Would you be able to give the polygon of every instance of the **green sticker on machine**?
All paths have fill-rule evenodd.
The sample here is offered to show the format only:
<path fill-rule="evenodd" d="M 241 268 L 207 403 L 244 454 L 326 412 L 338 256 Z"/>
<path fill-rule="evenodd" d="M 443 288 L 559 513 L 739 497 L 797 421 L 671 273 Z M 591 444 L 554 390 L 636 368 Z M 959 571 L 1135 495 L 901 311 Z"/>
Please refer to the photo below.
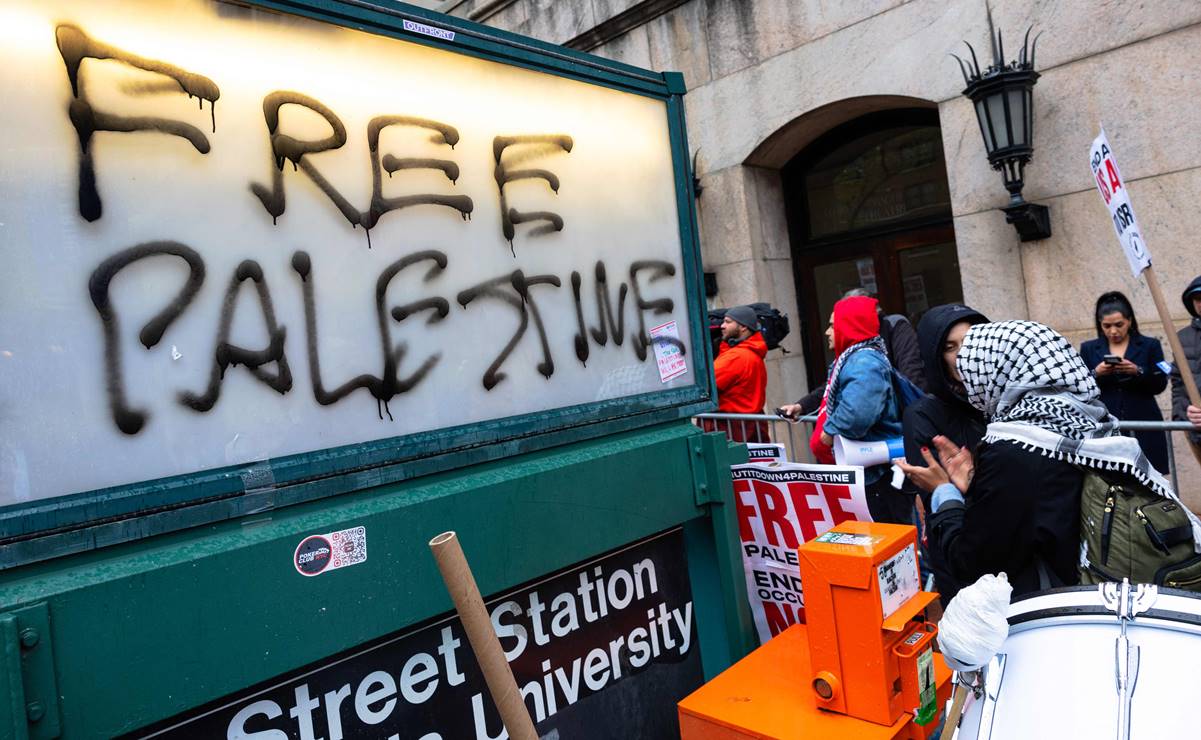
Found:
<path fill-rule="evenodd" d="M 870 547 L 885 538 L 878 536 L 831 531 L 829 531 L 816 538 L 816 541 L 826 543 L 858 546 L 863 547 Z"/>
<path fill-rule="evenodd" d="M 925 725 L 932 721 L 937 715 L 937 700 L 932 648 L 929 648 L 918 657 L 917 664 L 920 706 L 914 719 L 918 724 Z"/>

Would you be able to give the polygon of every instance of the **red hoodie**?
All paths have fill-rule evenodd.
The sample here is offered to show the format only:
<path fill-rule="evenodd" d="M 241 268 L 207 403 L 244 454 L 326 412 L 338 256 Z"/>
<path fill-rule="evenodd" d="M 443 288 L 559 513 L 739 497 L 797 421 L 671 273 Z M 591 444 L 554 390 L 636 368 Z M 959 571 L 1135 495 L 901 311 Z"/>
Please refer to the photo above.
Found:
<path fill-rule="evenodd" d="M 834 348 L 837 356 L 841 356 L 847 349 L 855 344 L 879 335 L 879 316 L 877 310 L 878 300 L 863 296 L 856 296 L 843 299 L 835 303 L 833 310 Z M 821 441 L 826 415 L 824 398 L 810 442 L 810 447 L 818 462 L 829 464 L 835 464 L 832 448 Z"/>

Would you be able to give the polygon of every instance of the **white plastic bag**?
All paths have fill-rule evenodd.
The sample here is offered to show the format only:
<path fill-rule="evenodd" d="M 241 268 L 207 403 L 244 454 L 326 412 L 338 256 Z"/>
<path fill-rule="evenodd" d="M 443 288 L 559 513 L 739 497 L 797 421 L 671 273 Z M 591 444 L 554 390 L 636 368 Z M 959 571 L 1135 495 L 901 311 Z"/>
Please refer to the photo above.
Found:
<path fill-rule="evenodd" d="M 938 642 L 947 664 L 957 671 L 974 671 L 987 664 L 1000 649 L 1008 635 L 1007 613 L 1012 589 L 1004 572 L 997 575 L 985 574 L 972 585 L 960 590 L 948 605 L 938 626 Z"/>

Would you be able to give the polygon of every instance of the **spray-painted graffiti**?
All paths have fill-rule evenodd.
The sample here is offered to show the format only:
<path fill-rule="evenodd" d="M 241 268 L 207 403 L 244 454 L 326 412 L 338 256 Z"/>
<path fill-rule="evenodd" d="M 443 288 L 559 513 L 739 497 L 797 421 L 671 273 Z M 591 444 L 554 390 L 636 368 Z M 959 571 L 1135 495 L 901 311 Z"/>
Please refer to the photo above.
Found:
<path fill-rule="evenodd" d="M 500 199 L 500 209 L 502 221 L 502 232 L 512 251 L 515 234 L 515 224 L 545 220 L 546 224 L 531 231 L 532 236 L 562 230 L 565 224 L 560 215 L 547 211 L 522 212 L 509 207 L 505 189 L 506 185 L 517 180 L 530 179 L 543 179 L 556 195 L 560 187 L 559 178 L 551 171 L 538 168 L 512 169 L 517 165 L 532 159 L 560 152 L 570 153 L 574 144 L 570 135 L 547 135 L 498 136 L 493 140 L 494 173 Z"/>
<path fill-rule="evenodd" d="M 427 249 L 394 261 L 379 274 L 375 284 L 375 315 L 383 364 L 380 374 L 363 373 L 329 389 L 323 376 L 312 263 L 306 251 L 294 252 L 291 261 L 303 297 L 307 357 L 314 401 L 322 405 L 333 405 L 358 390 L 364 390 L 377 400 L 379 419 L 395 420 L 388 403 L 397 396 L 413 390 L 429 376 L 443 355 L 440 351 L 429 354 L 407 375 L 400 374 L 410 347 L 393 341 L 389 320 L 399 323 L 418 313 L 429 312 L 426 325 L 436 324 L 448 316 L 451 302 L 439 294 L 388 307 L 386 297 L 389 284 L 406 268 L 426 264 L 424 283 L 442 282 L 449 263 L 446 253 Z M 177 402 L 201 414 L 212 409 L 218 400 L 228 368 L 241 365 L 257 379 L 281 395 L 293 390 L 293 382 L 286 351 L 287 330 L 276 318 L 267 279 L 259 263 L 247 259 L 238 266 L 228 282 L 220 310 L 208 386 L 202 393 L 179 391 Z M 140 330 L 139 341 L 148 350 L 157 345 L 171 324 L 188 309 L 204 281 L 207 270 L 198 252 L 178 242 L 156 242 L 133 246 L 103 261 L 88 281 L 92 299 L 102 322 L 105 340 L 105 375 L 111 413 L 116 427 L 128 435 L 140 432 L 149 416 L 148 411 L 131 408 L 126 396 L 120 342 L 120 316 L 113 306 L 110 285 L 121 270 L 150 256 L 169 255 L 186 261 L 189 271 L 185 286 Z M 533 368 L 548 380 L 556 373 L 550 335 L 539 310 L 534 287 L 559 288 L 563 281 L 556 275 L 527 275 L 517 270 L 458 291 L 454 300 L 465 310 L 477 299 L 493 299 L 511 307 L 520 321 L 516 330 L 481 377 L 482 386 L 490 392 L 508 376 L 500 370 L 532 324 L 543 358 Z M 670 314 L 675 306 L 669 298 L 644 300 L 638 276 L 650 273 L 649 283 L 674 275 L 674 266 L 662 261 L 636 261 L 629 266 L 629 283 L 621 283 L 616 315 L 607 304 L 606 264 L 596 263 L 599 322 L 586 333 L 598 346 L 606 346 L 610 332 L 619 347 L 625 322 L 625 296 L 632 292 L 638 330 L 629 334 L 638 361 L 645 361 L 651 341 L 646 331 L 645 314 Z M 247 280 L 253 283 L 269 341 L 263 349 L 250 349 L 232 345 L 228 339 L 240 288 Z M 581 282 L 578 272 L 572 272 L 573 298 L 581 332 L 573 337 L 578 360 L 583 364 L 589 356 L 581 298 L 574 286 Z"/>
<path fill-rule="evenodd" d="M 386 199 L 382 194 L 382 180 L 379 141 L 381 131 L 388 126 L 411 126 L 425 128 L 436 132 L 442 143 L 453 149 L 460 136 L 454 127 L 434 121 L 406 116 L 377 116 L 368 123 L 368 141 L 372 170 L 372 196 L 369 208 L 361 213 L 321 174 L 306 156 L 340 148 L 347 142 L 346 129 L 336 114 L 317 100 L 297 92 L 277 91 L 266 96 L 263 105 L 275 165 L 271 189 L 253 183 L 250 188 L 276 223 L 285 210 L 283 172 L 285 161 L 292 161 L 293 171 L 302 170 L 336 207 L 353 227 L 364 226 L 370 248 L 370 231 L 385 213 L 407 207 L 427 204 L 447 207 L 458 211 L 463 219 L 469 219 L 474 206 L 471 198 L 465 195 L 419 194 Z M 302 106 L 322 116 L 332 129 L 330 136 L 314 141 L 301 141 L 280 131 L 280 108 L 288 104 Z M 400 159 L 390 154 L 385 156 L 389 176 L 402 169 L 428 168 L 441 170 L 454 185 L 459 173 L 458 165 L 450 160 L 419 158 Z"/>
<path fill-rule="evenodd" d="M 200 129 L 183 121 L 145 117 L 126 117 L 95 110 L 86 95 L 86 86 L 80 74 L 81 63 L 87 58 L 117 60 L 127 65 L 168 77 L 170 82 L 140 86 L 138 92 L 153 92 L 180 91 L 198 99 L 201 111 L 205 100 L 209 101 L 213 133 L 216 129 L 215 107 L 220 95 L 219 87 L 208 78 L 162 62 L 146 59 L 92 39 L 76 25 L 63 24 L 56 27 L 56 39 L 72 88 L 73 98 L 69 106 L 69 116 L 78 136 L 80 149 L 79 172 L 79 212 L 87 221 L 95 221 L 102 216 L 102 203 L 97 189 L 92 148 L 92 136 L 99 131 L 122 132 L 155 131 L 186 139 L 201 155 L 210 152 L 209 140 Z"/>
<path fill-rule="evenodd" d="M 210 354 L 206 359 L 207 383 L 201 389 L 176 389 L 174 402 L 197 413 L 207 413 L 218 405 L 227 373 L 239 366 L 272 391 L 284 396 L 295 391 L 287 340 L 299 341 L 296 327 L 289 331 L 287 317 L 277 316 L 273 291 L 297 290 L 304 313 L 304 342 L 312 396 L 318 405 L 330 406 L 361 390 L 375 399 L 378 419 L 396 420 L 390 403 L 435 376 L 444 351 L 436 348 L 421 355 L 393 337 L 394 326 L 415 315 L 427 314 L 424 326 L 433 327 L 450 316 L 452 301 L 472 316 L 480 314 L 479 304 L 500 304 L 512 310 L 517 325 L 479 379 L 485 391 L 493 391 L 514 372 L 532 371 L 550 381 L 556 372 L 555 348 L 570 344 L 580 365 L 586 365 L 595 347 L 629 348 L 638 362 L 645 362 L 651 345 L 645 316 L 673 313 L 673 299 L 646 295 L 662 280 L 675 285 L 676 266 L 660 259 L 633 259 L 615 268 L 629 276 L 614 287 L 605 260 L 592 263 L 592 286 L 578 269 L 562 274 L 529 274 L 518 265 L 484 281 L 468 269 L 470 257 L 464 257 L 457 277 L 448 253 L 430 248 L 406 254 L 382 268 L 374 282 L 374 316 L 383 366 L 342 380 L 330 380 L 322 370 L 315 269 L 308 251 L 292 251 L 290 274 L 268 274 L 259 260 L 244 258 L 224 283 Z M 459 161 L 431 156 L 403 157 L 381 150 L 381 133 L 393 126 L 428 134 L 429 144 L 453 151 L 462 136 L 451 124 L 415 116 L 381 115 L 369 118 L 366 136 L 371 176 L 371 199 L 365 210 L 354 205 L 314 163 L 314 157 L 347 145 L 347 128 L 334 110 L 302 92 L 277 90 L 264 95 L 262 107 L 272 155 L 270 183 L 249 182 L 249 190 L 277 226 L 286 212 L 285 164 L 305 176 L 354 228 L 363 227 L 371 247 L 370 232 L 389 212 L 424 205 L 450 209 L 468 221 L 475 207 L 471 196 L 440 191 L 386 198 L 382 178 L 417 170 L 440 172 L 454 189 L 461 176 Z M 146 259 L 165 256 L 184 261 L 188 273 L 177 293 L 141 328 L 137 338 L 147 351 L 158 345 L 171 325 L 191 309 L 206 278 L 206 263 L 196 248 L 174 241 L 153 241 L 126 248 L 99 262 L 87 285 L 103 329 L 104 379 L 113 424 L 126 435 L 138 435 L 151 417 L 150 409 L 130 403 L 123 363 L 121 317 L 111 292 L 139 290 L 131 281 L 114 286 L 114 277 L 137 262 L 143 275 L 178 281 L 178 262 Z M 56 28 L 58 48 L 67 69 L 73 96 L 68 111 L 80 141 L 78 213 L 90 223 L 103 217 L 92 157 L 92 134 L 97 131 L 157 131 L 188 140 L 202 155 L 212 149 L 206 133 L 184 121 L 142 117 L 124 117 L 92 109 L 79 73 L 84 58 L 112 60 L 166 77 L 166 82 L 136 84 L 138 92 L 179 91 L 209 102 L 215 134 L 215 105 L 221 91 L 211 79 L 101 43 L 71 24 Z M 564 219 L 553 211 L 511 208 L 506 187 L 519 180 L 543 181 L 557 195 L 562 182 L 555 172 L 526 163 L 570 155 L 575 141 L 567 134 L 516 134 L 492 138 L 492 166 L 501 217 L 500 231 L 517 259 L 513 244 L 518 224 L 540 223 L 524 233 L 528 238 L 564 230 Z M 240 346 L 231 340 L 235 312 L 252 291 L 266 339 L 259 347 Z M 328 135 L 303 138 L 289 133 L 280 116 L 285 105 L 307 109 L 328 124 Z M 387 294 L 396 278 L 408 269 L 421 272 L 423 294 L 391 306 Z M 532 328 L 538 351 L 531 368 L 515 367 L 511 359 Z M 544 312 L 570 316 L 569 299 L 576 319 L 561 332 L 544 321 Z M 590 292 L 594 297 L 595 317 L 584 307 Z"/>

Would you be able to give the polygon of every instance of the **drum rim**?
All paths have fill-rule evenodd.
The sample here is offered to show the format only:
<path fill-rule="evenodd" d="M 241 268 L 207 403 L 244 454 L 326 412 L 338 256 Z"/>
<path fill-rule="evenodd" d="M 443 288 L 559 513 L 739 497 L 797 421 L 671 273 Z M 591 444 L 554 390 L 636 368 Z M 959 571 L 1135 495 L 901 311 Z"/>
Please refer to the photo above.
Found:
<path fill-rule="evenodd" d="M 1023 623 L 1061 617 L 1107 616 L 1116 619 L 1116 614 L 1101 603 L 1098 586 L 1071 586 L 1055 588 L 1023 595 L 1011 602 L 1008 618 L 1011 627 Z M 1201 594 L 1160 586 L 1158 590 L 1160 598 L 1169 597 L 1162 606 L 1154 606 L 1139 616 L 1201 626 Z M 1063 603 L 1063 599 L 1046 599 L 1046 597 L 1067 596 L 1073 594 L 1092 596 L 1084 603 Z M 1040 608 L 1034 603 L 1028 603 L 1036 600 L 1047 600 L 1054 604 Z M 1170 606 L 1184 607 L 1195 604 L 1195 611 L 1187 611 Z M 1188 599 L 1184 603 L 1177 599 Z"/>

